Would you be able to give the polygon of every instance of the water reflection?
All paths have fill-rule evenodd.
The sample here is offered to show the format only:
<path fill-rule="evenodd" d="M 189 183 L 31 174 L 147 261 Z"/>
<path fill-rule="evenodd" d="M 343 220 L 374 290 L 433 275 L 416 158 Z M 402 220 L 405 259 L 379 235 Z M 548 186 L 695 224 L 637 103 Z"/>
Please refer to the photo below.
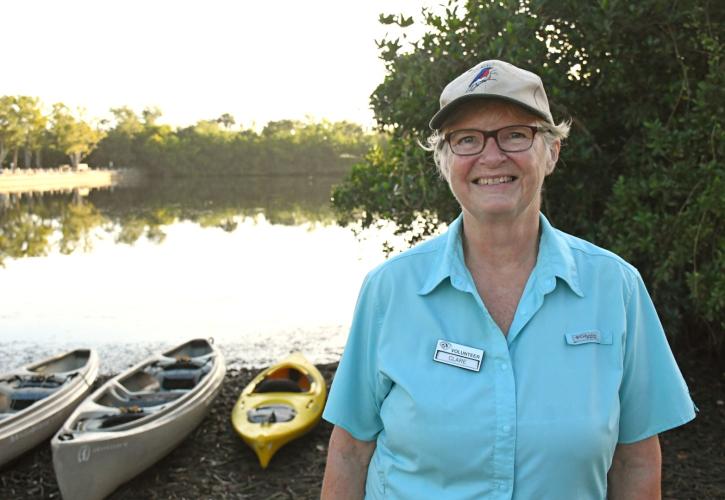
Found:
<path fill-rule="evenodd" d="M 280 176 L 252 176 L 248 177 L 225 177 L 191 181 L 185 180 L 171 180 L 148 182 L 134 187 L 46 194 L 0 194 L 0 266 L 8 258 L 36 257 L 46 255 L 54 244 L 62 254 L 68 254 L 79 249 L 90 250 L 92 245 L 89 235 L 94 229 L 102 228 L 115 233 L 117 243 L 133 244 L 142 237 L 161 244 L 165 238 L 164 226 L 181 221 L 192 221 L 205 228 L 216 227 L 228 232 L 236 230 L 239 217 L 252 217 L 262 213 L 271 224 L 294 225 L 310 222 L 330 224 L 334 222 L 329 203 L 330 187 L 340 179 L 335 177 Z M 59 238 L 52 237 L 59 231 Z"/>
<path fill-rule="evenodd" d="M 0 371 L 43 354 L 81 345 L 97 347 L 102 353 L 106 373 L 120 370 L 141 355 L 195 336 L 214 337 L 230 359 L 230 365 L 261 366 L 297 348 L 317 362 L 336 360 L 343 346 L 357 291 L 365 272 L 383 259 L 381 241 L 390 235 L 377 232 L 361 243 L 346 229 L 335 226 L 327 203 L 333 179 L 254 177 L 233 182 L 223 178 L 207 184 L 175 182 L 140 187 L 91 192 L 86 196 L 67 194 L 7 199 L 0 211 L 1 249 L 5 267 L 0 270 Z"/>

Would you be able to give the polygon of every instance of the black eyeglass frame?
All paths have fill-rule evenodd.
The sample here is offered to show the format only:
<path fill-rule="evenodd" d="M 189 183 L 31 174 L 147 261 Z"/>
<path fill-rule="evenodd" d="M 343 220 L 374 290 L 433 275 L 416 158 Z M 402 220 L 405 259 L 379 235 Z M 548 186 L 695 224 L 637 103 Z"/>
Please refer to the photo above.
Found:
<path fill-rule="evenodd" d="M 458 156 L 473 156 L 481 153 L 485 148 L 488 139 L 492 137 L 496 143 L 497 146 L 502 152 L 511 153 L 521 152 L 529 150 L 532 146 L 537 132 L 543 130 L 541 127 L 529 125 L 510 125 L 493 130 L 467 129 L 456 129 L 444 135 L 444 140 L 448 145 L 452 153 Z M 531 142 L 527 148 L 512 150 L 502 148 L 499 142 L 498 133 L 503 130 L 511 128 L 519 128 L 521 127 L 531 129 L 532 133 Z M 450 136 L 460 132 L 476 132 L 483 135 L 483 140 L 480 151 L 462 154 L 455 152 L 450 142 Z"/>

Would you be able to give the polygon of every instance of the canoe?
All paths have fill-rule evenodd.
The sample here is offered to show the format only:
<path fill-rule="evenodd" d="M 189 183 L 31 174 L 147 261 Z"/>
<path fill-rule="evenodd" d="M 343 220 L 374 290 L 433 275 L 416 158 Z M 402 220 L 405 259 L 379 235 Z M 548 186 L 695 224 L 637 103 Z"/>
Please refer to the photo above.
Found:
<path fill-rule="evenodd" d="M 71 351 L 25 366 L 13 371 L 0 375 L 0 467 L 53 435 L 73 410 L 88 394 L 98 374 L 99 360 L 94 350 L 80 349 Z"/>
<path fill-rule="evenodd" d="M 204 419 L 210 405 L 221 389 L 225 373 L 225 362 L 220 350 L 209 341 L 202 339 L 194 339 L 165 352 L 150 357 L 109 380 L 78 406 L 51 441 L 55 474 L 63 498 L 77 500 L 94 500 L 104 498 L 121 485 L 152 465 L 171 451 Z"/>
<path fill-rule="evenodd" d="M 262 468 L 266 468 L 274 454 L 284 445 L 308 432 L 319 422 L 325 403 L 327 391 L 325 381 L 318 369 L 300 353 L 294 353 L 288 357 L 258 374 L 243 390 L 232 411 L 231 418 L 232 426 L 241 437 L 255 452 Z"/>

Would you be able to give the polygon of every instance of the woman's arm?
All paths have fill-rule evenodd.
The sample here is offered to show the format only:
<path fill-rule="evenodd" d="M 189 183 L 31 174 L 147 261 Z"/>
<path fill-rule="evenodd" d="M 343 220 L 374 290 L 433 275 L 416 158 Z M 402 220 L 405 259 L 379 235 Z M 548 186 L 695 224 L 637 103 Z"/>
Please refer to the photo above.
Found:
<path fill-rule="evenodd" d="M 656 435 L 649 438 L 630 444 L 618 444 L 615 449 L 612 465 L 608 473 L 608 500 L 626 500 L 630 499 L 643 500 L 659 500 L 661 496 L 661 454 L 658 436 Z"/>
<path fill-rule="evenodd" d="M 376 445 L 375 441 L 359 441 L 342 428 L 334 426 L 330 439 L 327 460 L 322 487 L 321 500 L 335 500 L 339 499 L 352 500 L 363 499 L 368 466 Z"/>

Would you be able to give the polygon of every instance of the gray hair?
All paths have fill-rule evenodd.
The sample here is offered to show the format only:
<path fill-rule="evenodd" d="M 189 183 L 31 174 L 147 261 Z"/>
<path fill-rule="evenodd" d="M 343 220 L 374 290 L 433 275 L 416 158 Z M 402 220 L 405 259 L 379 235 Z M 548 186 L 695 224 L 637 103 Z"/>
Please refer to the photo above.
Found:
<path fill-rule="evenodd" d="M 434 131 L 427 139 L 427 144 L 421 144 L 424 150 L 433 152 L 433 158 L 440 175 L 449 182 L 450 161 L 452 153 L 449 147 L 446 147 L 445 135 L 443 131 L 439 129 Z M 571 120 L 561 121 L 557 126 L 544 120 L 538 120 L 536 124 L 547 148 L 550 148 L 556 140 L 562 141 L 568 137 L 571 125 Z"/>

